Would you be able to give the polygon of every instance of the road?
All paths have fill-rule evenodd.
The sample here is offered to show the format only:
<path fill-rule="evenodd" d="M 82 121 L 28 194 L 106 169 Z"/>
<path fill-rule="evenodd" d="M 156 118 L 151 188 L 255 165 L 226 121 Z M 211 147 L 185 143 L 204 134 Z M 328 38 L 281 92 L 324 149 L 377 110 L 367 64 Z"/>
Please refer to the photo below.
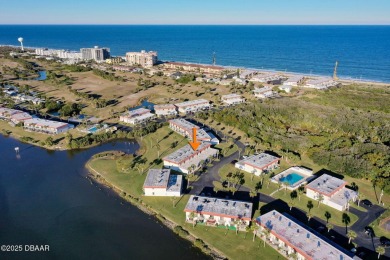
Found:
<path fill-rule="evenodd" d="M 351 207 L 349 212 L 357 216 L 358 220 L 352 225 L 346 228 L 345 226 L 336 226 L 328 233 L 326 229 L 322 229 L 322 236 L 326 237 L 330 243 L 334 243 L 348 249 L 352 247 L 348 242 L 346 235 L 346 230 L 354 230 L 358 236 L 352 241 L 358 245 L 358 254 L 364 253 L 363 258 L 376 256 L 375 249 L 380 244 L 379 237 L 366 235 L 363 229 L 380 216 L 386 210 L 376 204 L 371 207 L 366 207 L 367 213 Z M 189 194 L 198 195 L 202 194 L 223 197 L 232 197 L 231 194 L 220 192 L 217 195 L 213 190 L 213 181 L 220 181 L 219 169 L 239 158 L 239 153 L 238 151 L 227 157 L 222 157 L 219 161 L 215 161 L 211 167 L 207 169 L 207 173 L 201 175 L 196 182 L 191 183 L 192 188 Z M 257 200 L 253 201 L 256 206 L 260 202 L 267 204 L 262 207 L 262 211 L 266 212 L 270 210 L 275 209 L 281 212 L 286 212 L 295 218 L 302 221 L 316 232 L 318 232 L 320 226 L 325 227 L 327 222 L 317 217 L 313 217 L 308 224 L 306 212 L 300 209 L 293 207 L 291 211 L 286 202 L 262 193 L 258 193 Z M 249 188 L 241 186 L 235 194 L 234 199 L 251 200 L 249 196 Z M 243 155 L 246 146 L 238 140 L 234 140 Z M 390 257 L 390 249 L 386 249 L 385 257 Z M 218 136 L 224 136 L 221 132 L 215 131 Z"/>

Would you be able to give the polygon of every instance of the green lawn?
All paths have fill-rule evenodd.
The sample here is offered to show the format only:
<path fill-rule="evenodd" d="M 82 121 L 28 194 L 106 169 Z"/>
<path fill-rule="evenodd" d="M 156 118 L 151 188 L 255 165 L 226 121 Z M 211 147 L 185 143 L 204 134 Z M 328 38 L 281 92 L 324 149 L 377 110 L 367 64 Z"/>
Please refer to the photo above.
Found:
<path fill-rule="evenodd" d="M 259 177 L 255 176 L 252 174 L 243 171 L 245 177 L 245 181 L 244 186 L 250 189 L 254 189 L 257 183 L 263 178 L 263 187 L 259 192 L 269 195 L 278 189 L 278 185 L 272 182 L 271 181 L 267 189 L 267 185 L 269 181 L 269 174 Z M 343 226 L 342 220 L 342 216 L 343 212 L 341 212 L 326 205 L 321 204 L 319 208 L 317 206 L 317 201 L 312 200 L 314 206 L 311 212 L 314 216 L 318 217 L 326 221 L 324 214 L 327 210 L 332 216 L 329 220 L 329 222 L 335 225 Z M 274 198 L 283 200 L 287 203 L 291 201 L 289 189 L 285 194 L 284 188 L 283 190 L 276 192 L 273 196 Z M 294 201 L 295 204 L 294 207 L 297 207 L 307 212 L 308 210 L 306 206 L 309 199 L 303 194 L 300 202 L 297 197 Z M 232 163 L 221 168 L 220 173 L 221 177 L 225 176 L 230 172 L 234 173 L 240 170 L 236 169 Z M 290 166 L 283 161 L 282 160 L 280 168 L 275 170 L 276 175 Z M 357 220 L 356 216 L 352 214 L 347 212 L 351 219 L 350 226 Z M 221 189 L 220 183 L 215 182 L 214 185 Z M 365 211 L 362 207 L 353 206 L 360 210 Z"/>
<path fill-rule="evenodd" d="M 310 211 L 313 216 L 318 217 L 324 220 L 326 220 L 324 215 L 327 210 L 331 215 L 329 222 L 333 224 L 333 225 L 344 226 L 344 224 L 342 221 L 342 217 L 343 213 L 347 213 L 350 218 L 349 226 L 353 224 L 353 223 L 357 221 L 357 216 L 349 212 L 345 212 L 339 211 L 333 208 L 323 204 L 318 205 L 318 201 L 309 198 L 305 195 L 301 195 L 301 199 L 297 198 L 293 200 L 294 207 L 299 208 L 307 212 L 308 212 L 307 204 L 310 199 L 314 206 Z M 290 194 L 289 190 L 282 189 L 274 194 L 273 197 L 284 201 L 287 203 L 291 201 Z"/>
<path fill-rule="evenodd" d="M 238 152 L 238 146 L 235 144 L 231 144 L 226 142 L 222 142 L 224 143 L 221 143 L 215 146 L 215 148 L 222 149 L 220 150 L 226 149 L 227 151 L 225 155 L 223 156 L 227 157 L 236 152 L 237 150 Z"/>
<path fill-rule="evenodd" d="M 99 172 L 105 180 L 124 192 L 128 195 L 139 198 L 148 206 L 168 219 L 182 226 L 192 234 L 223 253 L 230 259 L 240 259 L 244 256 L 249 259 L 276 259 L 280 257 L 279 253 L 267 245 L 264 249 L 262 240 L 257 239 L 252 243 L 252 235 L 241 231 L 237 236 L 234 231 L 230 231 L 225 235 L 227 229 L 213 228 L 208 228 L 198 225 L 193 229 L 191 224 L 185 223 L 185 216 L 183 211 L 189 197 L 189 194 L 177 199 L 158 197 L 146 197 L 142 196 L 142 187 L 146 174 L 141 174 L 135 169 L 131 169 L 125 173 L 118 171 L 116 167 L 116 161 L 113 159 L 94 159 L 89 162 L 88 166 Z M 179 141 L 184 138 L 176 134 L 171 134 L 166 139 L 162 139 L 171 131 L 165 127 L 152 134 L 147 136 L 142 140 L 143 148 L 143 155 L 147 160 L 147 164 L 153 161 L 157 156 L 157 151 L 154 146 L 150 144 L 150 140 L 160 139 L 160 149 L 164 155 L 171 151 L 170 144 L 174 141 Z M 161 165 L 152 165 L 152 167 L 161 167 Z M 187 143 L 182 141 L 179 146 Z M 150 149 L 151 146 L 155 148 Z"/>
<path fill-rule="evenodd" d="M 250 189 L 254 189 L 257 183 L 262 181 L 261 180 L 263 179 L 263 185 L 259 192 L 269 195 L 279 187 L 276 184 L 269 181 L 269 174 L 259 177 L 249 173 L 242 171 L 238 169 L 232 164 L 227 164 L 229 165 L 226 165 L 221 168 L 219 173 L 221 177 L 225 177 L 229 172 L 234 173 L 238 171 L 244 173 L 244 177 L 245 183 L 242 185 Z"/>
<path fill-rule="evenodd" d="M 366 199 L 370 200 L 373 204 L 378 204 L 378 201 L 381 191 L 379 188 L 373 188 L 372 183 L 368 180 L 362 179 L 358 179 L 347 176 L 344 176 L 344 180 L 348 182 L 348 184 L 350 184 L 354 182 L 358 186 L 359 192 L 363 194 L 364 195 Z M 385 206 L 389 206 L 390 202 L 390 195 L 386 194 L 384 194 L 382 198 L 382 202 L 384 202 Z"/>

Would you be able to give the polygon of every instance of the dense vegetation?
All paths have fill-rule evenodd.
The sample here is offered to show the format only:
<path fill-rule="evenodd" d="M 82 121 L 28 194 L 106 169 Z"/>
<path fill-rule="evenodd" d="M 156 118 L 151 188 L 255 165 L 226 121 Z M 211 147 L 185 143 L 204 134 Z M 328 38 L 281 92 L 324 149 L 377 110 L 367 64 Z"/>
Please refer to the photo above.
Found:
<path fill-rule="evenodd" d="M 112 81 L 118 81 L 123 82 L 126 80 L 123 77 L 117 76 L 116 77 L 114 73 L 111 73 L 96 69 L 93 69 L 93 74 L 94 74 L 104 79 Z"/>
<path fill-rule="evenodd" d="M 64 64 L 63 69 L 67 70 L 71 72 L 86 72 L 91 70 L 91 68 L 87 66 L 82 66 L 74 64 L 70 64 L 72 65 L 65 65 Z"/>
<path fill-rule="evenodd" d="M 357 178 L 366 178 L 371 180 L 373 184 L 389 192 L 390 168 L 390 115 L 379 111 L 370 111 L 374 105 L 370 102 L 356 104 L 355 108 L 338 105 L 337 93 L 333 94 L 334 105 L 326 100 L 329 91 L 313 101 L 307 98 L 299 99 L 286 98 L 273 100 L 262 103 L 251 103 L 226 109 L 222 111 L 214 111 L 207 115 L 199 115 L 205 118 L 209 116 L 216 120 L 230 126 L 238 128 L 246 134 L 245 138 L 250 138 L 263 148 L 272 150 L 293 161 L 299 161 L 303 156 L 307 156 L 315 163 L 335 172 L 348 175 Z M 385 95 L 381 99 L 377 99 L 378 106 L 388 107 Z M 341 93 L 347 90 L 336 90 Z M 370 106 L 368 110 L 365 105 Z M 349 102 L 349 106 L 354 105 Z"/>
<path fill-rule="evenodd" d="M 177 83 L 186 84 L 195 80 L 196 76 L 193 74 L 183 74 L 180 78 L 176 80 Z"/>

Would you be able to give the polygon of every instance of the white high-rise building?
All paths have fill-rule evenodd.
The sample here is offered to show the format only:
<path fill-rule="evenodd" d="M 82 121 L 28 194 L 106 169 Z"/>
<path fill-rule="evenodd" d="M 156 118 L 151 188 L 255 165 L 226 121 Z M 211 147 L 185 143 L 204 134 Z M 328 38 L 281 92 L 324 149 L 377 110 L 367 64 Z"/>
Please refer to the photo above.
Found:
<path fill-rule="evenodd" d="M 80 50 L 82 57 L 82 59 L 87 60 L 103 61 L 106 59 L 110 58 L 110 49 L 108 48 L 100 48 L 97 46 L 93 47 L 95 48 L 81 48 Z"/>
<path fill-rule="evenodd" d="M 145 52 L 147 51 L 143 50 L 140 52 L 127 52 L 126 55 L 126 60 L 129 64 L 130 65 L 139 65 L 143 67 L 149 67 L 149 68 L 156 64 L 158 60 L 157 52 L 153 51 Z"/>

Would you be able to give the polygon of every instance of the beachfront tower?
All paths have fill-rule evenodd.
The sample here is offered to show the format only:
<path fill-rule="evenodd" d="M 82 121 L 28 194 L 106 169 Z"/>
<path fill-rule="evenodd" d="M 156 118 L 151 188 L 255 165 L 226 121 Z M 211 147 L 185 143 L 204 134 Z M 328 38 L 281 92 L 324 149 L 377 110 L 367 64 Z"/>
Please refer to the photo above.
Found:
<path fill-rule="evenodd" d="M 21 37 L 19 37 L 18 40 L 20 42 L 21 46 L 21 50 L 24 51 L 23 42 L 24 39 Z"/>

